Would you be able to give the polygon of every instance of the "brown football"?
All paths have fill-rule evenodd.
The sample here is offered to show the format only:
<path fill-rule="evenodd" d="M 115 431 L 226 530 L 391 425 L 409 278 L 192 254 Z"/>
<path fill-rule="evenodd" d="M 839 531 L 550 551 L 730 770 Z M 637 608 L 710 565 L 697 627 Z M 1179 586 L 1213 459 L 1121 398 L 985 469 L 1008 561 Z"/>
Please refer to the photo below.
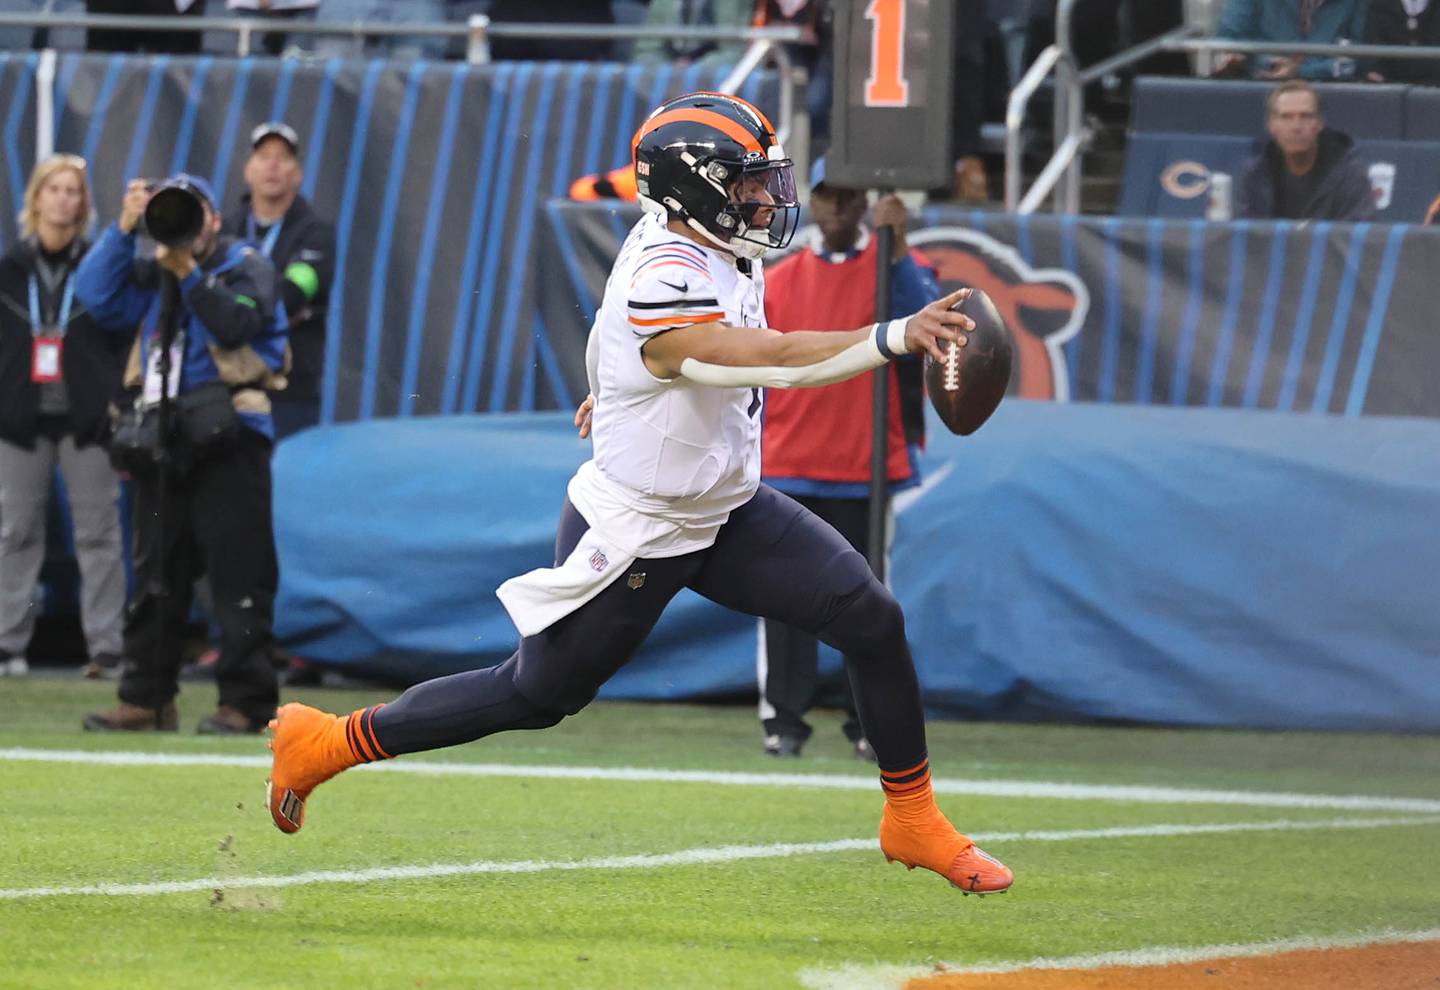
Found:
<path fill-rule="evenodd" d="M 947 358 L 940 363 L 927 354 L 924 360 L 926 389 L 932 404 L 944 424 L 955 434 L 971 435 L 989 418 L 1005 395 L 1010 379 L 1013 361 L 1013 338 L 994 304 L 983 291 L 976 289 L 952 309 L 969 317 L 975 324 L 974 330 L 962 333 L 967 343 L 962 347 L 955 343 L 942 343 Z"/>

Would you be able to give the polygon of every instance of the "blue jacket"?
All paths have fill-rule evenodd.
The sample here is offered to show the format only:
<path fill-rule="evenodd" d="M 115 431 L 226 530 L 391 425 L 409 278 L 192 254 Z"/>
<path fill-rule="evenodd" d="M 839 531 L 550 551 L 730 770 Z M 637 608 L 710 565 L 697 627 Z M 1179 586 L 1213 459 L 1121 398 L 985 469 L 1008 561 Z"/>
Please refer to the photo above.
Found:
<path fill-rule="evenodd" d="M 1325 0 L 1315 12 L 1309 34 L 1302 35 L 1300 28 L 1300 0 L 1228 0 L 1216 31 L 1216 37 L 1249 41 L 1333 43 L 1345 38 L 1356 44 L 1364 42 L 1368 0 Z M 1301 63 L 1299 76 L 1313 80 L 1339 78 L 1335 58 L 1307 57 Z M 1265 68 L 1272 60 L 1268 55 L 1251 61 L 1252 71 Z M 1342 77 L 1353 77 L 1353 70 Z"/>
<path fill-rule="evenodd" d="M 177 325 L 184 331 L 184 355 L 179 384 L 180 395 L 220 378 L 209 346 L 232 350 L 248 344 L 273 372 L 283 372 L 287 339 L 283 309 L 277 308 L 278 280 L 272 264 L 249 245 L 223 237 L 207 259 L 180 283 L 181 311 Z M 152 260 L 135 260 L 136 237 L 110 225 L 82 261 L 76 274 L 76 295 L 97 322 L 111 331 L 131 332 L 142 326 L 141 354 L 148 357 L 156 331 L 159 311 L 159 266 Z M 244 425 L 273 440 L 273 421 L 268 414 L 241 412 Z"/>

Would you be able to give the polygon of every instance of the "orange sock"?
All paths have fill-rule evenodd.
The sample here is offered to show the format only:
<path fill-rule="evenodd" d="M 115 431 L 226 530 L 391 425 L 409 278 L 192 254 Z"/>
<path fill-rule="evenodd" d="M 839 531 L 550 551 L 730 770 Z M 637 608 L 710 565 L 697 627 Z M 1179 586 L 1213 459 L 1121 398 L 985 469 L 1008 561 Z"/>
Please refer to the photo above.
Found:
<path fill-rule="evenodd" d="M 932 789 L 929 763 L 927 758 L 914 767 L 898 772 L 881 771 L 881 782 L 887 804 L 898 821 L 907 823 L 923 821 L 938 813 Z"/>
<path fill-rule="evenodd" d="M 373 725 L 374 715 L 384 705 L 376 705 L 368 708 L 359 709 L 347 716 L 336 721 L 332 730 L 332 742 L 344 747 L 342 754 L 347 767 L 392 757 L 381 747 L 375 737 Z"/>

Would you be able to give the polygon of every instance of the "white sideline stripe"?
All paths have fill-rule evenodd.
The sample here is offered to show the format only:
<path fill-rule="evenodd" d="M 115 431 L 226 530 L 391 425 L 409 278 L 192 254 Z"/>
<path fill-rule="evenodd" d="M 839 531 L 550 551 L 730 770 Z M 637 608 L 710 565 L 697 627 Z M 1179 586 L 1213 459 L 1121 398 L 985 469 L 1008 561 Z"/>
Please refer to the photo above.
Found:
<path fill-rule="evenodd" d="M 192 880 L 0 889 L 0 900 L 83 895 L 122 896 L 167 894 L 237 888 L 272 888 L 327 883 L 358 883 L 457 876 L 587 870 L 645 869 L 878 849 L 878 840 L 871 838 L 819 842 L 694 848 L 670 853 L 595 858 L 566 861 L 497 861 L 312 871 L 297 874 L 241 877 L 215 877 Z M 1302 820 L 1238 823 L 1133 826 L 1083 830 L 970 833 L 977 842 L 1048 842 L 1135 837 L 1167 837 L 1247 832 L 1358 829 L 1440 824 L 1440 816 L 1353 819 Z"/>
<path fill-rule="evenodd" d="M 1269 956 L 1293 951 L 1344 949 L 1380 945 L 1440 941 L 1440 928 L 1412 931 L 1381 930 L 1338 936 L 1307 936 L 1244 944 L 1222 944 L 1198 947 L 1156 947 L 1058 958 L 1040 957 L 1024 961 L 990 964 L 934 964 L 923 966 L 856 964 L 833 968 L 808 968 L 799 972 L 799 982 L 809 990 L 898 990 L 911 980 L 939 975 L 943 974 L 997 974 L 1034 970 L 1087 970 L 1111 967 L 1156 967 L 1231 958 Z"/>
<path fill-rule="evenodd" d="M 989 797 L 1070 800 L 1099 800 L 1153 804 L 1208 804 L 1259 807 L 1365 811 L 1440 813 L 1440 800 L 1360 795 L 1337 795 L 1157 787 L 1141 785 L 1086 785 L 1036 781 L 969 779 L 937 779 L 932 782 L 936 793 Z M 465 776 L 636 782 L 693 783 L 736 786 L 804 787 L 875 792 L 879 789 L 875 776 L 694 771 L 628 767 L 616 768 L 599 767 L 395 761 L 365 765 L 359 770 L 431 776 Z M 270 757 L 111 751 L 72 751 L 16 747 L 0 749 L 0 762 L 42 762 L 126 766 L 209 766 L 270 768 Z"/>

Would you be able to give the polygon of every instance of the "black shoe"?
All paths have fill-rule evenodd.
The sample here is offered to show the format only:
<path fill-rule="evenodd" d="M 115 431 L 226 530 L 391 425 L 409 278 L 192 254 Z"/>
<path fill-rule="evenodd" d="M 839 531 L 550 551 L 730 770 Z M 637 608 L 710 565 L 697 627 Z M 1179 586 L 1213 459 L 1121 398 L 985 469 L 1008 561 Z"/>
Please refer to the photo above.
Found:
<path fill-rule="evenodd" d="M 858 739 L 852 741 L 854 755 L 859 759 L 866 760 L 870 762 L 878 762 L 878 759 L 873 749 L 866 738 L 862 736 Z"/>
<path fill-rule="evenodd" d="M 323 668 L 316 664 L 296 658 L 291 658 L 283 676 L 283 683 L 287 686 L 321 686 L 323 682 Z"/>
<path fill-rule="evenodd" d="M 266 720 L 253 720 L 239 710 L 223 704 L 211 715 L 201 720 L 197 726 L 197 733 L 208 735 L 252 735 L 261 732 L 266 726 Z"/>
<path fill-rule="evenodd" d="M 800 757 L 803 744 L 803 740 L 797 737 L 785 735 L 770 735 L 765 737 L 764 744 L 764 751 L 766 755 L 777 757 Z"/>
<path fill-rule="evenodd" d="M 182 666 L 179 675 L 179 680 L 188 682 L 193 681 L 214 681 L 219 652 L 216 648 L 209 648 L 201 654 L 193 661 Z"/>
<path fill-rule="evenodd" d="M 87 679 L 101 679 L 110 680 L 117 679 L 121 673 L 121 657 L 115 654 L 104 653 L 95 655 L 82 670 L 82 676 Z"/>
<path fill-rule="evenodd" d="M 82 724 L 85 731 L 117 732 L 176 731 L 178 727 L 178 716 L 175 704 L 170 702 L 153 709 L 120 701 L 117 708 L 108 711 L 94 712 L 85 716 Z"/>

